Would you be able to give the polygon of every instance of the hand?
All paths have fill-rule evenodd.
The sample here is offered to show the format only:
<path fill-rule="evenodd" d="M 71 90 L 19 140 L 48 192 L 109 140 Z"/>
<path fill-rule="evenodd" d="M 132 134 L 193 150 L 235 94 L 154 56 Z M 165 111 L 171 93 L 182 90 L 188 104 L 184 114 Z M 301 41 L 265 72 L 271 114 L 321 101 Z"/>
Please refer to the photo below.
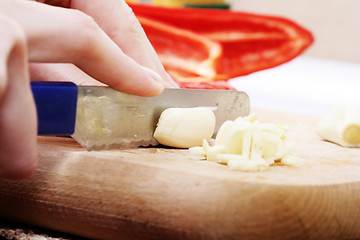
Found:
<path fill-rule="evenodd" d="M 83 11 L 50 6 L 36 2 L 21 0 L 5 0 L 0 3 L 0 13 L 14 20 L 23 28 L 28 42 L 30 62 L 65 63 L 72 63 L 93 78 L 119 90 L 133 94 L 145 96 L 153 96 L 159 94 L 162 89 L 159 82 L 164 83 L 168 86 L 175 86 L 164 70 L 156 54 L 131 10 L 123 0 L 80 0 L 66 1 L 69 6 Z M 42 80 L 47 80 L 51 77 L 51 80 L 68 80 L 72 80 L 73 76 L 65 72 L 54 74 L 54 68 L 47 65 L 44 71 L 51 71 L 50 76 L 37 68 L 40 66 L 32 66 L 32 79 L 36 75 Z M 65 1 L 45 1 L 51 3 Z M 87 15 L 83 12 L 87 12 L 94 17 Z M 144 68 L 140 65 L 144 65 L 150 68 Z M 153 71 L 160 73 L 161 77 Z"/>
<path fill-rule="evenodd" d="M 133 59 L 138 63 L 153 70 L 161 76 L 165 87 L 178 87 L 168 74 L 165 71 L 158 57 L 146 36 L 143 30 L 132 11 L 123 0 L 104 0 L 100 1 L 96 0 L 38 0 L 38 2 L 44 2 L 52 5 L 75 9 L 79 10 L 91 17 L 111 39 L 115 44 L 119 46 L 126 55 Z M 51 64 L 41 64 L 42 66 L 31 64 L 32 79 L 45 80 L 50 79 L 51 81 L 62 80 L 74 81 L 81 84 L 97 85 L 101 84 L 78 69 L 70 64 L 57 65 Z M 124 79 L 131 78 L 131 76 L 125 76 Z M 127 70 L 128 75 L 133 73 Z"/>
<path fill-rule="evenodd" d="M 121 0 L 102 0 L 42 1 L 57 6 L 51 6 L 34 1 L 16 0 L 2 0 L 0 4 L 0 35 L 2 40 L 0 46 L 0 128 L 1 132 L 0 141 L 0 177 L 13 178 L 17 179 L 23 177 L 29 176 L 35 168 L 37 160 L 36 145 L 36 120 L 35 109 L 29 85 L 28 63 L 31 63 L 31 77 L 40 80 L 72 80 L 79 83 L 92 84 L 98 84 L 97 80 L 118 90 L 132 94 L 144 96 L 154 96 L 160 93 L 164 87 L 176 87 L 176 85 L 166 73 L 130 8 Z M 61 7 L 70 7 L 75 9 L 67 9 Z"/>
<path fill-rule="evenodd" d="M 132 11 L 123 0 L 104 0 L 100 1 L 96 0 L 43 0 L 37 2 L 44 2 L 52 5 L 75 9 L 79 10 L 91 17 L 111 39 L 126 55 L 142 65 L 153 70 L 161 76 L 162 82 L 166 87 L 178 87 L 168 74 L 165 71 L 158 57 L 146 36 L 143 30 Z M 74 81 L 77 83 L 91 85 L 97 85 L 101 84 L 75 67 L 70 64 L 59 65 L 49 64 L 40 66 L 32 64 L 31 67 L 32 78 L 39 80 L 64 81 L 62 80 Z M 133 72 L 127 71 L 127 75 L 123 77 L 117 76 L 121 80 L 132 79 Z"/>

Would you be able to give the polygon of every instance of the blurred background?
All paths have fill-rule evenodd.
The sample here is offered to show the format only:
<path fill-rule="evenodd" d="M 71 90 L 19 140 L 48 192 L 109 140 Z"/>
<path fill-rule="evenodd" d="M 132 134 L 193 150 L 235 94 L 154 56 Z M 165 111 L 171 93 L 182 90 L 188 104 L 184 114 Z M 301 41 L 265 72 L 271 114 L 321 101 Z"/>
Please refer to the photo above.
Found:
<path fill-rule="evenodd" d="M 337 0 L 290 0 L 292 1 L 282 0 L 228 0 L 233 9 L 263 14 L 268 14 L 284 16 L 293 20 L 311 30 L 316 40 L 314 44 L 306 53 L 306 55 L 331 59 L 355 62 L 360 62 L 360 1 L 356 0 L 345 0 L 341 1 Z"/>
<path fill-rule="evenodd" d="M 360 1 L 356 0 L 314 0 L 273 0 L 269 1 L 259 0 L 228 0 L 232 9 L 256 13 L 283 16 L 294 21 L 308 29 L 313 33 L 315 40 L 314 44 L 301 56 L 279 67 L 247 76 L 241 80 L 235 80 L 233 84 L 238 88 L 247 91 L 251 97 L 253 105 L 263 107 L 309 114 L 322 115 L 329 109 L 338 104 L 351 104 L 360 108 L 360 16 Z"/>

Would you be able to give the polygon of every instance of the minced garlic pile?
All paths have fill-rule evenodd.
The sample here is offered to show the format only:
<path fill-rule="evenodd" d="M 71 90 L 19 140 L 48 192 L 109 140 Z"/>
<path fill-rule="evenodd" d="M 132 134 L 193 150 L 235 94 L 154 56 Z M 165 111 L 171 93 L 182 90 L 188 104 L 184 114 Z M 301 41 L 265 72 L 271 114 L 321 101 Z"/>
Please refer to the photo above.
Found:
<path fill-rule="evenodd" d="M 276 163 L 293 166 L 302 164 L 302 159 L 292 154 L 293 145 L 287 142 L 285 135 L 287 130 L 285 127 L 271 123 L 260 123 L 256 114 L 252 114 L 246 117 L 240 117 L 233 121 L 226 121 L 220 128 L 214 142 L 211 146 L 207 140 L 204 140 L 202 147 L 194 147 L 189 149 L 193 154 L 202 155 L 209 161 L 214 161 L 223 164 L 227 164 L 230 169 L 245 171 L 261 171 Z"/>

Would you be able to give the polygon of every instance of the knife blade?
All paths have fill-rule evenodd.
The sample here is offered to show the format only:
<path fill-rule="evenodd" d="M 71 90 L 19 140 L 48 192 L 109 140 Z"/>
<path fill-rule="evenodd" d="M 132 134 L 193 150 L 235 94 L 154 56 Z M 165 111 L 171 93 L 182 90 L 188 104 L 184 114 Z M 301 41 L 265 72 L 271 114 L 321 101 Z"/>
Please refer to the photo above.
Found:
<path fill-rule="evenodd" d="M 109 87 L 77 86 L 73 83 L 37 82 L 32 82 L 31 85 L 36 105 L 38 116 L 38 135 L 70 135 L 81 145 L 89 150 L 97 150 L 157 145 L 157 141 L 152 137 L 162 111 L 168 108 L 177 107 L 185 108 L 190 107 L 216 107 L 214 113 L 216 117 L 216 132 L 224 121 L 247 115 L 250 109 L 250 105 L 248 95 L 242 91 L 224 90 L 192 89 L 165 89 L 161 95 L 154 97 L 142 97 L 119 92 Z"/>

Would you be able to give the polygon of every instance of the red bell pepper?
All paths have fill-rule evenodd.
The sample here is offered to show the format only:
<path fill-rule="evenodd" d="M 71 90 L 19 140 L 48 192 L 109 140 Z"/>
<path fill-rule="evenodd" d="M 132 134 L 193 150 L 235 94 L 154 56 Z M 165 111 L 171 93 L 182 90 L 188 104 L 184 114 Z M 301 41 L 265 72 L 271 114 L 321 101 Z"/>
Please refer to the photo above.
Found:
<path fill-rule="evenodd" d="M 284 18 L 223 10 L 187 8 L 166 8 L 132 3 L 131 7 L 138 18 L 155 49 L 158 53 L 165 67 L 173 77 L 179 81 L 201 81 L 226 80 L 261 70 L 274 67 L 295 58 L 311 45 L 313 38 L 312 34 L 307 30 L 292 21 Z"/>
<path fill-rule="evenodd" d="M 231 90 L 236 90 L 235 88 L 230 85 L 225 81 L 215 81 L 211 82 L 177 82 L 180 88 L 197 89 L 214 89 Z"/>
<path fill-rule="evenodd" d="M 148 37 L 155 49 L 168 73 L 177 80 L 183 82 L 191 82 L 210 81 L 216 74 L 215 70 L 217 63 L 221 57 L 222 51 L 220 44 L 200 35 L 188 30 L 182 29 L 147 18 L 138 17 Z"/>

